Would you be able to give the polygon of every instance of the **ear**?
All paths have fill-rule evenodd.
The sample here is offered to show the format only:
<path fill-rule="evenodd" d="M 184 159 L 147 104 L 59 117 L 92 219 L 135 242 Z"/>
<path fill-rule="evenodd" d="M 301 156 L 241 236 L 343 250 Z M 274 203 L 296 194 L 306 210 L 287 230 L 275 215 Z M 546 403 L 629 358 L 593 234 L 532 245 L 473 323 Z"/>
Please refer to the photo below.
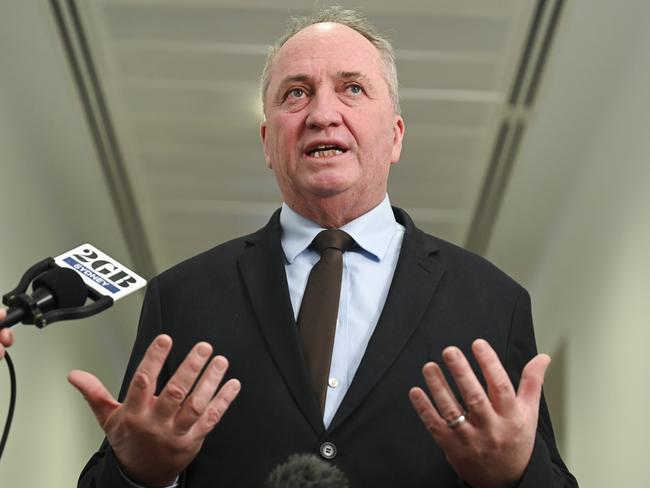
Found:
<path fill-rule="evenodd" d="M 405 127 L 403 118 L 399 115 L 395 115 L 393 126 L 393 141 L 391 157 L 391 164 L 395 164 L 399 161 L 402 148 L 402 143 L 405 131 Z"/>
<path fill-rule="evenodd" d="M 266 163 L 266 166 L 270 169 L 272 168 L 269 149 L 268 144 L 268 127 L 267 122 L 265 119 L 260 126 L 260 135 L 263 148 L 264 155 Z"/>

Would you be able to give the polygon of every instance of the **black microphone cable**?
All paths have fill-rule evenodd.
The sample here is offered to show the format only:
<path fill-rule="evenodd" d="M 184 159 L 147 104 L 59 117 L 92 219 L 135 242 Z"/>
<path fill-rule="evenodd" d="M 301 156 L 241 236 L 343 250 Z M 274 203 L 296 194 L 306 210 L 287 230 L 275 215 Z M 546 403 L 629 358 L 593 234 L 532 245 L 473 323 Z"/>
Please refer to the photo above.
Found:
<path fill-rule="evenodd" d="M 9 301 L 15 307 L 7 309 L 7 316 L 0 323 L 0 328 L 8 327 L 20 321 L 27 322 L 34 322 L 36 318 L 43 317 L 44 311 L 60 308 L 77 307 L 84 304 L 88 295 L 88 291 L 81 277 L 74 270 L 55 267 L 37 277 L 32 284 L 33 292 L 31 296 L 24 293 L 10 297 Z M 5 448 L 14 414 L 16 401 L 16 378 L 14 364 L 6 350 L 5 355 L 10 378 L 10 397 L 9 408 L 0 444 L 0 460 Z"/>
<path fill-rule="evenodd" d="M 9 354 L 5 350 L 5 355 L 4 359 L 6 362 L 9 373 L 10 381 L 10 390 L 11 388 L 9 408 L 2 436 L 0 440 L 0 459 L 1 459 L 8 437 L 14 413 L 16 401 L 16 378 L 14 366 Z"/>

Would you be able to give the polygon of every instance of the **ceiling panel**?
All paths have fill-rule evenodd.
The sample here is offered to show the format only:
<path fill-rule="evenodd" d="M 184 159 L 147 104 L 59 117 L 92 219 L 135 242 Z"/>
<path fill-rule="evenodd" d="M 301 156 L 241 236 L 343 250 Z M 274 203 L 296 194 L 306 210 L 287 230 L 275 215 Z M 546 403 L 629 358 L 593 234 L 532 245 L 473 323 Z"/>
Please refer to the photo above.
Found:
<path fill-rule="evenodd" d="M 310 13 L 314 2 L 293 0 L 273 3 L 258 1 L 141 1 L 92 0 L 77 3 L 130 178 L 135 190 L 159 270 L 180 259 L 233 236 L 255 230 L 281 202 L 271 171 L 266 169 L 259 140 L 259 127 L 262 117 L 257 84 L 268 45 L 281 31 L 288 15 Z M 536 1 L 477 0 L 409 2 L 360 2 L 372 21 L 393 41 L 397 51 L 403 114 L 408 128 L 401 162 L 394 167 L 390 187 L 391 201 L 412 211 L 424 228 L 459 244 L 465 238 L 488 166 L 490 156 Z"/>

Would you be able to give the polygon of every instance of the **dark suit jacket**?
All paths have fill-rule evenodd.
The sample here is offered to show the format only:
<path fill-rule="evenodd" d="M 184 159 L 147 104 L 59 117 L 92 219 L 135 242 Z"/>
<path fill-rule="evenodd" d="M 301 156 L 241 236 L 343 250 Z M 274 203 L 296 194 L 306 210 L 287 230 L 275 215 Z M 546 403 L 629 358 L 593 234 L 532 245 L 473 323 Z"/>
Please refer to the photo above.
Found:
<path fill-rule="evenodd" d="M 212 343 L 216 352 L 230 359 L 229 376 L 241 379 L 242 391 L 220 424 L 207 436 L 202 450 L 183 475 L 182 483 L 193 488 L 260 487 L 272 469 L 296 452 L 318 453 L 323 442 L 331 442 L 338 450 L 332 462 L 345 472 L 355 488 L 437 487 L 442 488 L 464 486 L 409 404 L 408 391 L 414 385 L 424 386 L 420 368 L 429 360 L 440 361 L 443 348 L 454 343 L 469 354 L 471 341 L 482 336 L 494 347 L 516 385 L 524 364 L 536 353 L 528 294 L 525 290 L 482 258 L 419 231 L 405 212 L 395 208 L 396 219 L 406 227 L 401 253 L 385 307 L 352 383 L 329 428 L 325 429 L 316 399 L 310 393 L 289 296 L 280 241 L 279 211 L 262 230 L 219 246 L 170 269 L 149 283 L 135 344 L 120 396 L 124 396 L 126 387 L 149 342 L 163 331 L 174 338 L 174 347 L 158 382 L 161 388 L 194 344 L 201 340 Z M 558 455 L 546 406 L 542 403 L 537 437 L 531 461 L 520 484 L 521 488 L 578 486 Z M 106 442 L 88 463 L 80 478 L 80 487 L 125 487 Z"/>

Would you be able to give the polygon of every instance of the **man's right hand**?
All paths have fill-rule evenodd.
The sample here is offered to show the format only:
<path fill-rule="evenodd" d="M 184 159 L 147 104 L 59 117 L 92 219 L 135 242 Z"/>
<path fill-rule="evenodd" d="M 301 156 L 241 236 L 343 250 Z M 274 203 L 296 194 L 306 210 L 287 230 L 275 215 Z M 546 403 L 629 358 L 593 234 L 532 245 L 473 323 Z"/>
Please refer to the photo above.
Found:
<path fill-rule="evenodd" d="M 197 455 L 207 434 L 216 426 L 240 391 L 240 382 L 233 378 L 218 388 L 229 365 L 223 356 L 214 357 L 204 371 L 191 394 L 189 392 L 212 353 L 212 347 L 204 342 L 196 344 L 162 390 L 159 396 L 155 396 L 157 378 L 171 349 L 172 341 L 168 335 L 160 335 L 151 343 L 133 376 L 123 403 L 117 402 L 98 379 L 89 373 L 76 370 L 69 373 L 68 381 L 80 391 L 92 409 L 112 448 L 123 472 L 131 481 L 145 486 L 156 487 L 170 485 Z"/>
<path fill-rule="evenodd" d="M 5 348 L 11 346 L 14 341 L 14 335 L 13 331 L 9 328 L 0 329 L 0 360 L 4 357 L 5 352 Z M 6 309 L 0 309 L 0 321 L 4 320 L 6 316 Z"/>

